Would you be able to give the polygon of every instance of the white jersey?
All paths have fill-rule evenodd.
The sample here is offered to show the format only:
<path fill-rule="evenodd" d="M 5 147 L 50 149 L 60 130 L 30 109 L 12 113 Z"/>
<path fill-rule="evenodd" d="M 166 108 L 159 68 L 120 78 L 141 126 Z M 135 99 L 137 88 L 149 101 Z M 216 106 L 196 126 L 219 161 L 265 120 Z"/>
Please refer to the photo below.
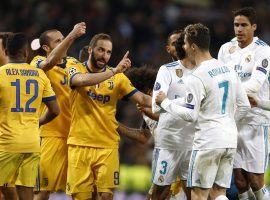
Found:
<path fill-rule="evenodd" d="M 229 42 L 224 44 L 219 50 L 218 59 L 228 65 L 234 68 L 240 78 L 247 93 L 257 97 L 259 99 L 269 99 L 269 77 L 270 47 L 265 43 L 261 40 L 254 36 L 252 43 L 246 47 L 242 49 L 238 46 L 238 42 L 235 38 Z M 256 107 L 251 109 L 249 113 L 246 116 L 240 123 L 259 125 L 264 124 L 264 125 L 269 124 L 270 117 L 269 112 L 261 109 L 261 108 Z"/>
<path fill-rule="evenodd" d="M 154 120 L 150 118 L 144 114 L 143 113 L 143 118 L 145 122 L 148 127 L 150 132 L 152 135 L 155 141 L 156 138 L 155 131 L 157 127 L 158 121 Z"/>
<path fill-rule="evenodd" d="M 186 101 L 185 107 L 177 105 L 168 99 L 166 99 L 161 103 L 162 108 L 176 116 L 179 116 L 188 121 L 192 121 L 196 122 L 196 131 L 193 146 L 193 150 L 201 150 L 223 148 L 237 148 L 237 130 L 234 117 L 235 111 L 237 106 L 237 113 L 240 119 L 245 115 L 250 106 L 246 93 L 239 79 L 233 69 L 226 67 L 223 63 L 216 60 L 217 59 L 212 59 L 203 62 L 189 75 L 186 81 L 187 88 Z"/>
<path fill-rule="evenodd" d="M 176 61 L 161 66 L 158 72 L 153 92 L 152 104 L 152 108 L 154 113 L 160 112 L 160 115 L 158 125 L 156 129 L 155 147 L 161 149 L 176 150 L 183 149 L 187 150 L 192 148 L 193 141 L 195 129 L 194 124 L 187 122 L 180 118 L 177 118 L 162 109 L 156 104 L 155 99 L 159 91 L 162 91 L 166 93 L 169 99 L 173 100 L 185 97 L 186 89 L 184 82 L 187 76 L 190 71 L 182 65 L 180 61 Z"/>

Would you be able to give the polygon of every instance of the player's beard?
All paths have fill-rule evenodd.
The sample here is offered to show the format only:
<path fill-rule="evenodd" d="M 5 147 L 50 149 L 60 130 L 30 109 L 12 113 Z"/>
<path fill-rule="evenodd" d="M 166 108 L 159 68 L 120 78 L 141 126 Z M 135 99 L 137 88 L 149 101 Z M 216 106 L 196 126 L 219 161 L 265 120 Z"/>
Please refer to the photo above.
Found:
<path fill-rule="evenodd" d="M 91 57 L 91 62 L 94 68 L 99 69 L 103 69 L 107 64 L 107 62 L 103 59 L 96 59 L 96 58 L 93 51 L 92 50 Z M 98 66 L 97 61 L 99 61 L 99 60 L 104 62 L 104 64 L 103 65 L 99 65 Z"/>

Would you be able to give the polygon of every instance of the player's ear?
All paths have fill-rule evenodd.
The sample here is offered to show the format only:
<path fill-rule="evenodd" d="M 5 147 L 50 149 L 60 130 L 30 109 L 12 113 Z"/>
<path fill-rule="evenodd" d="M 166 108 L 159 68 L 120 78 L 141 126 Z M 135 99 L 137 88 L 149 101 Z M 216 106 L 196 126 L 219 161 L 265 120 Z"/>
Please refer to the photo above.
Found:
<path fill-rule="evenodd" d="M 88 49 L 88 54 L 91 55 L 93 50 L 92 47 L 89 46 Z"/>
<path fill-rule="evenodd" d="M 46 52 L 49 52 L 50 51 L 50 47 L 47 45 L 42 45 L 42 49 Z"/>
<path fill-rule="evenodd" d="M 169 53 L 170 55 L 170 49 L 169 45 L 165 45 L 167 46 L 165 47 L 168 54 Z"/>
<path fill-rule="evenodd" d="M 257 27 L 257 24 L 253 24 L 252 27 L 253 31 L 256 31 Z"/>

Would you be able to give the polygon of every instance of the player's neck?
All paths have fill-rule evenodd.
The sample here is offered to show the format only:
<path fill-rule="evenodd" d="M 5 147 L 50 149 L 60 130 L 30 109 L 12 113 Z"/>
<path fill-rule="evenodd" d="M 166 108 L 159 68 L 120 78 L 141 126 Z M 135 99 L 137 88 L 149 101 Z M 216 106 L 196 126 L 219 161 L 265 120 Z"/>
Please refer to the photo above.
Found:
<path fill-rule="evenodd" d="M 96 73 L 96 72 L 100 72 L 104 71 L 104 68 L 101 69 L 94 66 L 91 62 L 91 61 L 88 60 L 87 62 L 87 66 L 88 66 L 90 71 Z"/>
<path fill-rule="evenodd" d="M 196 64 L 194 62 L 187 58 L 185 58 L 181 60 L 180 61 L 185 68 L 189 69 L 193 69 L 194 68 Z"/>
<path fill-rule="evenodd" d="M 198 66 L 203 62 L 209 60 L 211 60 L 213 58 L 210 53 L 209 51 L 203 51 L 205 52 L 200 52 L 195 55 L 195 61 L 197 66 Z"/>
<path fill-rule="evenodd" d="M 238 46 L 242 49 L 246 47 L 251 44 L 253 40 L 248 40 L 250 41 L 238 41 Z"/>
<path fill-rule="evenodd" d="M 9 63 L 26 63 L 26 60 L 23 58 L 9 58 Z"/>

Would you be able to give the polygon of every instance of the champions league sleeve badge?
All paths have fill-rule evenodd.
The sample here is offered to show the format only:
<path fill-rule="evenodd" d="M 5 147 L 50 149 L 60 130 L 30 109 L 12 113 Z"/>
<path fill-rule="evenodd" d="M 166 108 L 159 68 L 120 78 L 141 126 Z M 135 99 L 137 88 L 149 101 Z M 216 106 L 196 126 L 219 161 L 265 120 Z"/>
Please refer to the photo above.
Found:
<path fill-rule="evenodd" d="M 262 60 L 262 67 L 267 68 L 268 66 L 268 60 L 266 58 Z"/>
<path fill-rule="evenodd" d="M 73 68 L 73 67 L 68 70 L 70 76 L 71 76 L 77 72 L 76 68 Z"/>
<path fill-rule="evenodd" d="M 154 91 L 156 91 L 160 89 L 161 88 L 161 84 L 158 82 L 156 82 L 154 86 Z"/>

